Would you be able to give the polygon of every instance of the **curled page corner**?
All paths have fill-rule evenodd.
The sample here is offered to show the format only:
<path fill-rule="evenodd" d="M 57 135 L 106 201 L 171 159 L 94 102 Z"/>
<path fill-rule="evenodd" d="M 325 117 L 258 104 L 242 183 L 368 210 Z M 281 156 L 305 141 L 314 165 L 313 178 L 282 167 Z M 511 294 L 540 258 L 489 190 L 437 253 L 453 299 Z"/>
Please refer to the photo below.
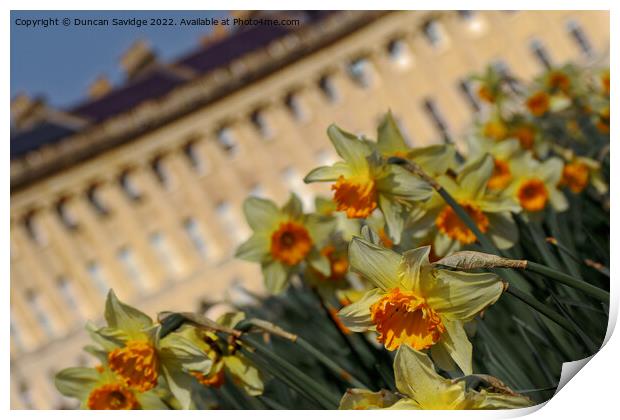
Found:
<path fill-rule="evenodd" d="M 592 355 L 585 358 L 579 360 L 568 362 L 563 363 L 562 367 L 561 374 L 554 396 L 584 367 L 595 355 Z"/>

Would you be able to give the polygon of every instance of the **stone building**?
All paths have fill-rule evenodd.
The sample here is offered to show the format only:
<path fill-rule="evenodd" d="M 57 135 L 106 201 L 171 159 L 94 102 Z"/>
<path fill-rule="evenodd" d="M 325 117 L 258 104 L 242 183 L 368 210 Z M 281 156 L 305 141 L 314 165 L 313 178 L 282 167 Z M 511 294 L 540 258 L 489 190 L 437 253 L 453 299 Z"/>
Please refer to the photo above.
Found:
<path fill-rule="evenodd" d="M 301 179 L 309 169 L 335 159 L 324 130 L 332 121 L 353 132 L 373 134 L 380 117 L 391 108 L 411 144 L 420 145 L 458 137 L 477 113 L 482 112 L 469 76 L 491 63 L 520 78 L 530 78 L 551 64 L 594 62 L 609 55 L 609 13 L 604 11 L 456 12 L 313 12 L 288 14 L 293 20 L 289 26 L 252 26 L 229 32 L 216 32 L 194 51 L 172 63 L 161 62 L 145 43 L 137 43 L 121 60 L 128 81 L 114 88 L 102 77 L 91 86 L 88 99 L 71 109 L 57 110 L 36 99 L 20 95 L 12 100 L 11 173 L 11 402 L 12 408 L 56 408 L 67 404 L 54 389 L 52 377 L 59 368 L 87 363 L 80 348 L 88 341 L 82 327 L 87 319 L 100 322 L 105 294 L 112 287 L 121 298 L 153 315 L 162 310 L 195 310 L 228 295 L 244 298 L 236 284 L 260 292 L 261 280 L 257 267 L 231 258 L 235 247 L 249 233 L 240 210 L 243 199 L 252 193 L 281 201 L 293 189 L 310 205 L 314 193 L 329 191 L 323 186 L 305 186 Z"/>

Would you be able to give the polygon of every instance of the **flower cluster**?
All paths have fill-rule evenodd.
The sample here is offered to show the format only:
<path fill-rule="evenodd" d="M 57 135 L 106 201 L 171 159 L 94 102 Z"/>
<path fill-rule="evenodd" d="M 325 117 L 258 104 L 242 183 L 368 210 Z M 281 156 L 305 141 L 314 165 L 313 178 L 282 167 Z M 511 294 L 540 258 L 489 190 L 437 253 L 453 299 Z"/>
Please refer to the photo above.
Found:
<path fill-rule="evenodd" d="M 588 299 L 606 299 L 605 265 L 594 261 L 587 222 L 600 231 L 608 217 L 609 74 L 568 66 L 550 70 L 528 87 L 492 69 L 478 79 L 478 95 L 485 105 L 465 143 L 412 147 L 406 141 L 390 111 L 383 119 L 374 139 L 353 135 L 332 124 L 326 133 L 341 161 L 311 170 L 303 181 L 329 183 L 330 197 L 318 197 L 311 212 L 294 193 L 282 207 L 267 199 L 249 197 L 242 207 L 253 234 L 237 248 L 236 257 L 260 265 L 265 287 L 271 296 L 242 312 L 228 313 L 214 322 L 195 314 L 168 314 L 159 322 L 119 301 L 111 291 L 106 304 L 106 327 L 88 327 L 95 345 L 86 349 L 101 362 L 94 368 L 70 368 L 58 374 L 57 385 L 62 394 L 80 399 L 85 409 L 205 408 L 205 389 L 237 408 L 282 408 L 281 402 L 300 397 L 312 407 L 354 409 L 502 409 L 526 407 L 544 400 L 548 388 L 539 388 L 519 367 L 529 350 L 536 375 L 550 382 L 564 353 L 576 358 L 591 354 L 600 338 L 587 336 L 601 309 Z M 321 372 L 347 392 L 334 399 L 332 384 L 321 384 Z M 535 399 L 514 392 L 515 387 L 534 390 Z M 553 350 L 540 351 L 531 343 L 534 338 Z M 566 228 L 568 219 L 576 224 L 574 235 Z M 579 209 L 585 209 L 592 218 L 585 223 Z M 279 327 L 302 328 L 298 335 Z M 584 282 L 584 272 L 599 280 Z M 554 343 L 571 343 L 560 351 Z M 503 298 L 509 293 L 518 300 Z"/>

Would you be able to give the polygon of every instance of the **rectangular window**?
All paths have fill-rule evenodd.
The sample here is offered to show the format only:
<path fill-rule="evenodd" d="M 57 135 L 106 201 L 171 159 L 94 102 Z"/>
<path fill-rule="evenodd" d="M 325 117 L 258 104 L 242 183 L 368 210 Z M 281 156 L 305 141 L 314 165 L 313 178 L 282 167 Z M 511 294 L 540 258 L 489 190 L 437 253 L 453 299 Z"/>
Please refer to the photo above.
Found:
<path fill-rule="evenodd" d="M 163 263 L 168 273 L 172 275 L 177 274 L 180 270 L 177 260 L 173 254 L 168 242 L 164 236 L 161 232 L 155 232 L 150 235 L 149 240 L 151 245 L 155 251 L 158 257 Z"/>
<path fill-rule="evenodd" d="M 585 33 L 577 21 L 572 20 L 567 23 L 566 27 L 569 33 L 574 42 L 576 43 L 582 54 L 588 57 L 592 57 L 593 53 L 593 50 L 589 41 Z"/>
<path fill-rule="evenodd" d="M 298 194 L 299 195 L 305 209 L 308 210 L 314 208 L 314 198 L 312 192 L 308 186 L 308 185 L 303 182 L 303 176 L 301 176 L 295 168 L 290 166 L 285 168 L 282 172 L 282 177 L 285 183 L 289 190 Z"/>
<path fill-rule="evenodd" d="M 30 309 L 34 315 L 42 329 L 48 337 L 53 337 L 55 333 L 53 324 L 48 316 L 49 310 L 36 292 L 30 289 L 27 293 L 27 301 L 29 305 Z"/>
<path fill-rule="evenodd" d="M 480 103 L 476 94 L 474 94 L 471 83 L 468 79 L 463 79 L 458 82 L 458 88 L 465 100 L 468 104 L 472 111 L 476 113 L 480 111 Z"/>
<path fill-rule="evenodd" d="M 88 265 L 87 269 L 92 281 L 96 287 L 102 295 L 106 295 L 110 288 L 102 270 L 102 269 L 97 262 L 92 262 Z"/>
<path fill-rule="evenodd" d="M 218 143 L 222 150 L 231 157 L 236 155 L 238 151 L 238 146 L 235 140 L 232 132 L 230 128 L 226 127 L 223 127 L 218 130 L 216 134 Z"/>
<path fill-rule="evenodd" d="M 62 276 L 57 279 L 57 286 L 60 293 L 63 298 L 64 302 L 67 306 L 75 315 L 81 319 L 83 318 L 83 314 L 79 305 L 79 300 L 72 283 L 66 278 L 66 277 Z"/>
<path fill-rule="evenodd" d="M 433 99 L 427 98 L 424 102 L 424 107 L 427 113 L 431 119 L 434 125 L 441 136 L 445 143 L 451 143 L 448 127 L 446 122 L 439 110 L 437 105 Z"/>
<path fill-rule="evenodd" d="M 552 65 L 550 56 L 549 56 L 548 52 L 540 40 L 536 39 L 533 39 L 530 44 L 530 48 L 532 52 L 542 66 L 547 69 L 551 68 Z"/>
<path fill-rule="evenodd" d="M 226 231 L 234 240 L 235 244 L 239 244 L 246 236 L 245 224 L 240 223 L 238 219 L 231 208 L 230 204 L 227 202 L 221 202 L 216 209 L 218 216 L 222 222 L 223 226 Z"/>
<path fill-rule="evenodd" d="M 198 223 L 195 219 L 190 217 L 191 218 L 186 219 L 183 226 L 186 233 L 190 239 L 196 249 L 204 259 L 208 259 L 208 248 L 200 227 Z"/>
<path fill-rule="evenodd" d="M 348 70 L 349 74 L 356 84 L 364 88 L 369 87 L 372 82 L 371 65 L 370 61 L 366 57 L 362 57 L 352 61 L 348 66 Z"/>
<path fill-rule="evenodd" d="M 131 249 L 125 246 L 121 248 L 118 252 L 118 258 L 125 270 L 125 271 L 130 279 L 139 290 L 146 290 L 147 286 L 145 283 L 143 274 L 135 258 L 134 254 Z"/>

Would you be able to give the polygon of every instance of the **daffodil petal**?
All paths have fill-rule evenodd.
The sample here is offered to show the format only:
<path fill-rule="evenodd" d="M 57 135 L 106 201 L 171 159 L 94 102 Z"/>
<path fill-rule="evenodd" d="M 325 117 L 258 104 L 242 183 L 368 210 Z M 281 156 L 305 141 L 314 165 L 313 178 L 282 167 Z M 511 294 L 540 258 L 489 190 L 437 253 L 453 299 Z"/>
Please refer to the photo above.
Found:
<path fill-rule="evenodd" d="M 478 393 L 475 405 L 471 408 L 478 409 L 514 409 L 528 407 L 533 405 L 531 400 L 521 395 L 507 395 L 496 393 L 491 393 L 483 390 Z"/>
<path fill-rule="evenodd" d="M 470 197 L 475 198 L 481 197 L 485 193 L 487 183 L 493 171 L 494 164 L 493 159 L 489 154 L 485 154 L 485 155 L 466 166 L 461 172 L 458 177 L 458 182 L 461 187 Z"/>
<path fill-rule="evenodd" d="M 399 271 L 402 259 L 400 255 L 389 249 L 374 245 L 356 237 L 351 242 L 349 246 L 349 256 L 351 269 L 364 277 L 377 287 L 383 290 L 388 290 L 397 286 L 399 282 Z"/>
<path fill-rule="evenodd" d="M 243 211 L 249 226 L 254 230 L 269 230 L 277 221 L 280 214 L 279 210 L 275 204 L 272 201 L 255 197 L 248 197 L 243 204 Z"/>
<path fill-rule="evenodd" d="M 401 234 L 403 230 L 405 221 L 401 205 L 398 203 L 393 201 L 382 193 L 379 197 L 379 206 L 384 216 L 387 225 L 390 238 L 396 244 L 400 243 L 401 238 Z"/>
<path fill-rule="evenodd" d="M 169 408 L 160 398 L 154 390 L 149 391 L 136 394 L 136 398 L 139 404 L 141 409 L 146 410 L 168 410 Z"/>
<path fill-rule="evenodd" d="M 427 303 L 444 317 L 450 320 L 470 320 L 487 307 L 498 300 L 504 289 L 502 281 L 494 273 L 467 273 L 440 269 L 435 271 L 435 281 L 428 284 L 428 288 L 425 293 L 427 297 Z"/>
<path fill-rule="evenodd" d="M 270 238 L 264 231 L 259 233 L 255 233 L 247 240 L 238 247 L 235 253 L 235 257 L 252 262 L 261 262 L 267 259 L 270 254 Z"/>
<path fill-rule="evenodd" d="M 139 310 L 128 305 L 120 301 L 116 296 L 112 288 L 109 292 L 106 300 L 104 316 L 109 327 L 123 331 L 131 335 L 139 334 L 149 327 L 153 325 L 153 323 L 150 317 Z"/>
<path fill-rule="evenodd" d="M 313 169 L 310 173 L 308 173 L 304 179 L 304 183 L 319 182 L 326 182 L 335 181 L 341 176 L 346 178 L 351 175 L 351 170 L 345 162 L 338 162 L 331 166 L 324 166 Z"/>
<path fill-rule="evenodd" d="M 377 148 L 383 155 L 390 155 L 396 152 L 403 151 L 409 149 L 390 110 L 385 116 L 378 129 L 377 138 Z"/>
<path fill-rule="evenodd" d="M 344 410 L 353 410 L 380 409 L 390 407 L 397 401 L 399 397 L 389 391 L 385 390 L 374 392 L 364 389 L 348 389 L 343 396 L 340 402 L 339 409 Z"/>
<path fill-rule="evenodd" d="M 276 294 L 280 293 L 284 290 L 288 283 L 288 273 L 286 269 L 283 264 L 278 261 L 273 261 L 262 266 L 262 271 L 265 283 L 265 286 L 269 292 Z"/>
<path fill-rule="evenodd" d="M 425 246 L 404 252 L 403 257 L 404 274 L 401 279 L 401 284 L 403 289 L 417 292 L 420 288 L 420 276 L 424 267 L 430 268 L 429 258 L 431 247 L 429 246 Z"/>
<path fill-rule="evenodd" d="M 303 216 L 303 206 L 301 201 L 299 197 L 295 193 L 291 193 L 290 197 L 286 204 L 282 208 L 282 213 L 286 214 L 290 218 L 294 220 L 300 220 Z"/>
<path fill-rule="evenodd" d="M 422 408 L 415 400 L 408 398 L 402 398 L 395 403 L 388 407 L 387 408 L 387 409 L 392 410 L 422 410 Z"/>
<path fill-rule="evenodd" d="M 386 176 L 380 177 L 377 181 L 377 190 L 381 193 L 412 201 L 425 201 L 433 194 L 433 189 L 429 184 L 400 166 L 394 165 L 390 165 L 387 169 Z"/>
<path fill-rule="evenodd" d="M 61 394 L 65 396 L 75 398 L 81 400 L 85 400 L 88 396 L 93 386 L 99 381 L 100 375 L 95 368 L 72 367 L 64 369 L 57 374 L 54 379 L 56 387 Z"/>
<path fill-rule="evenodd" d="M 462 321 L 454 321 L 444 320 L 444 324 L 446 330 L 437 346 L 441 346 L 450 356 L 463 372 L 466 375 L 472 374 L 472 346 L 463 327 Z"/>
<path fill-rule="evenodd" d="M 562 212 L 568 209 L 568 202 L 564 194 L 560 191 L 554 188 L 549 191 L 549 199 L 552 206 L 557 212 Z"/>
<path fill-rule="evenodd" d="M 241 386 L 248 395 L 253 396 L 257 396 L 262 394 L 264 389 L 263 379 L 259 370 L 247 359 L 239 354 L 237 355 L 224 357 L 224 364 L 237 384 Z"/>
<path fill-rule="evenodd" d="M 546 160 L 540 164 L 538 169 L 538 173 L 540 177 L 546 184 L 554 186 L 558 184 L 561 178 L 564 164 L 562 160 L 556 157 L 553 157 Z"/>
<path fill-rule="evenodd" d="M 418 402 L 419 405 L 423 407 L 430 405 L 449 388 L 450 382 L 436 373 L 433 363 L 427 355 L 406 345 L 401 345 L 397 352 L 394 363 L 394 371 L 397 390 Z"/>
<path fill-rule="evenodd" d="M 349 164 L 356 168 L 362 167 L 366 165 L 366 157 L 371 154 L 372 151 L 368 144 L 362 141 L 353 134 L 346 132 L 333 124 L 328 128 L 327 133 L 339 156 L 340 156 Z"/>
<path fill-rule="evenodd" d="M 361 299 L 342 308 L 338 313 L 343 323 L 349 330 L 357 332 L 364 332 L 374 325 L 371 318 L 370 307 L 375 303 L 383 296 L 383 292 L 379 289 L 374 289 L 367 292 Z"/>

